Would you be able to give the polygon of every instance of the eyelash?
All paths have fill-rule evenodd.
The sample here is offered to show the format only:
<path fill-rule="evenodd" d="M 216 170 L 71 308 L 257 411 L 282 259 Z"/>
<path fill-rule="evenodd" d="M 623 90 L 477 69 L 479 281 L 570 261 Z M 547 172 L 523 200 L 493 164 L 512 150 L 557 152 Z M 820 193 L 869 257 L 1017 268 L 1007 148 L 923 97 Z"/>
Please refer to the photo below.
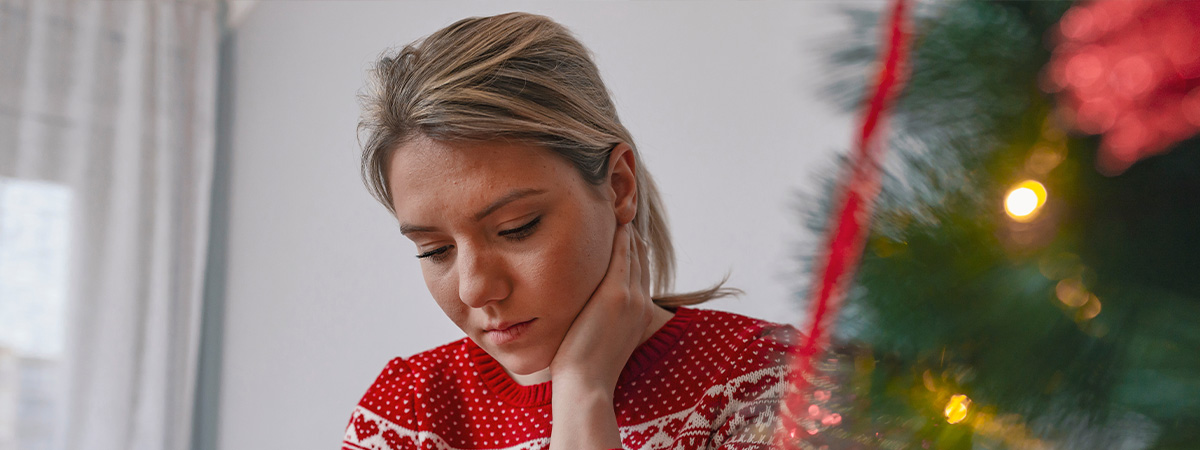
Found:
<path fill-rule="evenodd" d="M 520 241 L 530 236 L 535 230 L 540 223 L 541 217 L 538 216 L 526 224 L 514 229 L 506 230 L 500 232 L 499 235 L 505 237 L 511 241 Z"/>
<path fill-rule="evenodd" d="M 437 262 L 443 260 L 447 256 L 446 253 L 450 248 L 450 246 L 444 246 L 424 253 L 422 253 L 415 256 L 419 259 L 425 259 L 427 258 L 432 261 Z"/>
<path fill-rule="evenodd" d="M 526 224 L 516 228 L 499 232 L 499 235 L 511 241 L 515 242 L 523 240 L 531 236 L 540 223 L 541 217 L 539 216 Z M 441 261 L 448 256 L 447 253 L 452 246 L 447 245 L 427 252 L 416 255 L 417 258 L 422 259 L 428 258 L 430 261 L 437 262 Z"/>

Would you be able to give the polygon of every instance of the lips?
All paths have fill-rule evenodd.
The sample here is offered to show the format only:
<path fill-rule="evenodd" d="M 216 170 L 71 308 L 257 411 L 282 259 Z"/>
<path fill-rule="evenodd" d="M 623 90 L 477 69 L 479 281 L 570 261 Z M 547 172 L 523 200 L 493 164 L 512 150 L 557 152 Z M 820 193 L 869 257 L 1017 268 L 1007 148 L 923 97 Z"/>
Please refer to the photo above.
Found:
<path fill-rule="evenodd" d="M 484 336 L 487 341 L 496 346 L 502 346 L 515 341 L 521 338 L 536 320 L 536 318 L 521 322 L 502 322 L 491 327 L 493 329 L 485 329 Z"/>
<path fill-rule="evenodd" d="M 502 322 L 490 325 L 484 328 L 485 332 L 499 331 L 503 331 L 508 329 L 516 325 L 518 325 L 532 321 L 533 319 L 522 321 L 510 321 Z"/>

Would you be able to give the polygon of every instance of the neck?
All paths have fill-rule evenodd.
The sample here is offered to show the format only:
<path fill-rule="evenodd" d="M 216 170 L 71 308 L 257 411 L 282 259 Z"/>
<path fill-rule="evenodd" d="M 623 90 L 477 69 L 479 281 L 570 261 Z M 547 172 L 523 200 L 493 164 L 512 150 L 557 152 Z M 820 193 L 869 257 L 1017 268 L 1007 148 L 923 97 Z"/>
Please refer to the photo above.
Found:
<path fill-rule="evenodd" d="M 665 325 L 675 314 L 657 305 L 653 308 L 651 320 L 645 329 L 639 341 L 639 344 L 646 342 L 651 336 Z M 505 369 L 506 373 L 518 384 L 524 386 L 530 386 L 546 382 L 551 380 L 551 376 L 549 367 L 529 374 L 514 374 Z"/>

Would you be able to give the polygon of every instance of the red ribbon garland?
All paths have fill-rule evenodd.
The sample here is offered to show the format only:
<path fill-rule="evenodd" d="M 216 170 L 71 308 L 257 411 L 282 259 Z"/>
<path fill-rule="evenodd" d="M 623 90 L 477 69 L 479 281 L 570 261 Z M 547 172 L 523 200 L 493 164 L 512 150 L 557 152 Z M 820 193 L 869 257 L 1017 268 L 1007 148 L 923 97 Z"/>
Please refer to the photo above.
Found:
<path fill-rule="evenodd" d="M 901 88 L 907 71 L 908 32 L 905 18 L 908 0 L 893 0 L 887 39 L 887 49 L 874 91 L 867 104 L 862 126 L 854 152 L 839 185 L 840 201 L 835 206 L 828 231 L 823 262 L 815 273 L 819 283 L 810 302 L 810 329 L 799 344 L 792 346 L 789 379 L 791 387 L 785 398 L 781 424 L 775 436 L 776 443 L 786 447 L 796 439 L 815 432 L 816 428 L 809 428 L 800 433 L 799 415 L 808 414 L 810 379 L 815 358 L 827 344 L 832 325 L 858 263 L 869 228 L 871 210 L 880 185 L 880 162 L 884 149 L 880 137 L 884 114 Z"/>

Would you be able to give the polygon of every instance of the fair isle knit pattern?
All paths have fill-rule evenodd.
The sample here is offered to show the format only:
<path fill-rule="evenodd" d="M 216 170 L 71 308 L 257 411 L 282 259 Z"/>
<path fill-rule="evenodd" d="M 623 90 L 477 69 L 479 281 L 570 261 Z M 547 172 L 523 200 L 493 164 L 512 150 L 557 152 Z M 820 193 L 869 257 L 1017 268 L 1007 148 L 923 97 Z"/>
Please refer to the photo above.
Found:
<path fill-rule="evenodd" d="M 768 449 L 786 384 L 787 350 L 797 331 L 793 328 L 725 312 L 679 307 L 671 320 L 636 349 L 619 378 L 613 401 L 624 449 Z M 407 358 L 395 358 L 385 368 L 354 410 L 344 436 L 342 450 L 474 449 L 539 450 L 548 448 L 551 428 L 551 382 L 524 387 L 512 380 L 498 363 L 467 337 L 463 339 Z"/>

